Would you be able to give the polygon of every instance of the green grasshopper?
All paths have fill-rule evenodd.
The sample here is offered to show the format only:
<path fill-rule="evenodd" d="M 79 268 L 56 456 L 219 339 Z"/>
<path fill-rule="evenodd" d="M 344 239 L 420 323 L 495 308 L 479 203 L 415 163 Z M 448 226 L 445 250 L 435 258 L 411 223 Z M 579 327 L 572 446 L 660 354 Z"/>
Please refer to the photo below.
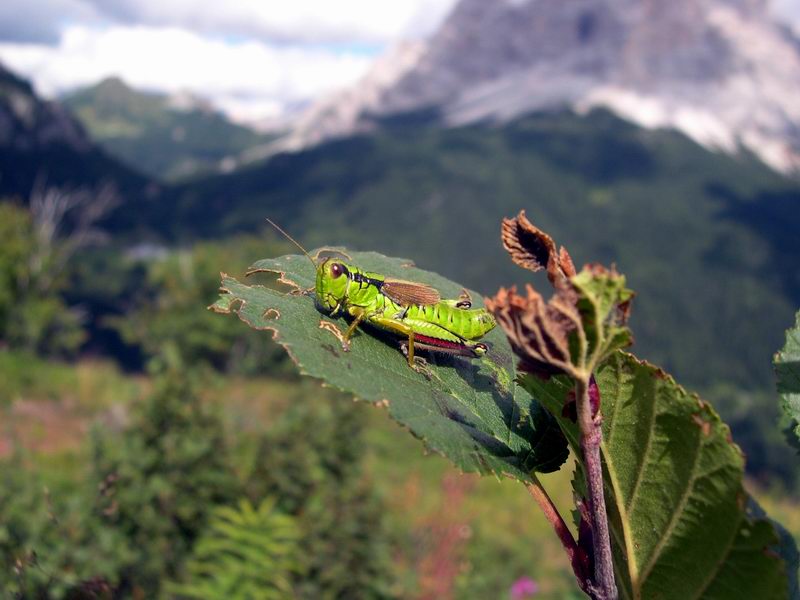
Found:
<path fill-rule="evenodd" d="M 425 284 L 391 278 L 377 273 L 368 272 L 337 257 L 329 257 L 315 261 L 302 246 L 268 218 L 269 223 L 300 249 L 312 263 L 316 271 L 316 285 L 308 293 L 314 292 L 317 308 L 331 317 L 346 317 L 352 321 L 341 339 L 344 350 L 349 350 L 350 339 L 360 325 L 365 324 L 401 338 L 400 346 L 408 361 L 409 366 L 416 370 L 415 349 L 474 358 L 478 358 L 486 354 L 488 347 L 485 343 L 477 341 L 494 328 L 496 323 L 492 315 L 484 308 L 472 308 L 471 298 L 465 289 L 458 299 L 442 299 L 438 291 Z"/>

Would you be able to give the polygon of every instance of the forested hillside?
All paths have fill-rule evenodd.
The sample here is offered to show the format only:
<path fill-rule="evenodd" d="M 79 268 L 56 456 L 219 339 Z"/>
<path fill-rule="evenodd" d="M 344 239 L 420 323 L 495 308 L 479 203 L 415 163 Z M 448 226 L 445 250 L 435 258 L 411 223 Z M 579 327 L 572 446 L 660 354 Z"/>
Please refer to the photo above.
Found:
<path fill-rule="evenodd" d="M 238 157 L 242 152 L 267 142 L 270 136 L 260 134 L 251 129 L 232 123 L 228 118 L 208 104 L 190 96 L 174 97 L 135 90 L 116 78 L 110 78 L 90 87 L 79 90 L 64 97 L 63 102 L 75 115 L 97 143 L 118 159 L 152 177 L 162 180 L 174 180 L 206 171 L 215 172 Z"/>
<path fill-rule="evenodd" d="M 800 222 L 800 183 L 777 175 L 748 155 L 732 157 L 707 151 L 676 132 L 642 130 L 599 110 L 584 117 L 569 114 L 536 114 L 500 127 L 482 125 L 444 130 L 394 121 L 378 134 L 329 143 L 304 152 L 277 156 L 265 163 L 229 175 L 200 180 L 173 190 L 169 232 L 181 239 L 265 230 L 265 216 L 278 221 L 308 246 L 336 244 L 403 255 L 487 293 L 506 283 L 522 280 L 522 274 L 506 262 L 497 239 L 498 220 L 523 208 L 558 239 L 568 241 L 577 263 L 591 258 L 619 265 L 639 292 L 634 319 L 637 352 L 678 374 L 682 381 L 706 388 L 721 382 L 757 390 L 771 385 L 769 358 L 800 299 L 800 277 L 796 268 Z"/>

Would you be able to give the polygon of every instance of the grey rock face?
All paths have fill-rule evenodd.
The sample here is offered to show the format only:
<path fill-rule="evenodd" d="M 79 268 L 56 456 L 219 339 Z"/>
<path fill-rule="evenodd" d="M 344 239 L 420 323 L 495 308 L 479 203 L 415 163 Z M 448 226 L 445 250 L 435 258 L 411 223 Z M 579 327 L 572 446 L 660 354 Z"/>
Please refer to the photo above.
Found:
<path fill-rule="evenodd" d="M 92 145 L 82 128 L 60 104 L 41 100 L 35 94 L 30 84 L 16 76 L 0 65 L 0 147 L 4 146 L 23 151 L 30 151 L 42 146 L 54 144 L 63 144 L 79 152 L 85 152 L 91 149 Z"/>
<path fill-rule="evenodd" d="M 533 110 L 570 107 L 581 112 L 601 105 L 645 127 L 675 127 L 704 145 L 732 152 L 744 146 L 779 171 L 800 170 L 800 44 L 787 29 L 770 20 L 765 0 L 461 0 L 441 27 L 410 59 L 408 49 L 389 57 L 361 85 L 314 107 L 284 144 L 295 147 L 369 128 L 375 118 L 435 106 L 444 116 L 445 124 L 460 124 L 483 120 L 506 120 Z"/>

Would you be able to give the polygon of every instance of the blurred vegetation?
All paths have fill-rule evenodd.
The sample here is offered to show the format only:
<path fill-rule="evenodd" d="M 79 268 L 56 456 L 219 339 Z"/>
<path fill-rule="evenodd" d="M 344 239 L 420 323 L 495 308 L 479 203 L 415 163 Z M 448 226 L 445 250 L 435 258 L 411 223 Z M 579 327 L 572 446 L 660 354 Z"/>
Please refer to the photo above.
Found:
<path fill-rule="evenodd" d="M 264 252 L 279 252 L 282 247 L 268 244 L 254 236 L 243 236 L 217 243 L 200 243 L 191 248 L 167 252 L 144 263 L 144 277 L 126 299 L 127 308 L 106 319 L 105 323 L 118 331 L 124 342 L 137 348 L 147 357 L 158 355 L 166 344 L 172 344 L 186 364 L 207 365 L 228 373 L 252 374 L 269 372 L 275 375 L 294 373 L 285 354 L 268 336 L 255 331 L 253 335 L 230 327 L 206 309 L 216 295 L 219 285 L 219 269 L 226 265 L 236 267 L 241 274 L 253 262 L 252 257 Z"/>
<path fill-rule="evenodd" d="M 106 408 L 114 404 L 126 405 L 137 395 L 140 386 L 133 380 L 123 375 L 116 363 L 107 360 L 101 361 L 83 361 L 76 364 L 48 359 L 23 351 L 13 351 L 0 349 L 0 406 L 7 406 L 17 400 L 25 399 L 39 401 L 67 401 L 79 410 Z"/>
<path fill-rule="evenodd" d="M 246 442 L 227 431 L 218 403 L 203 400 L 196 389 L 203 377 L 182 366 L 176 354 L 168 355 L 154 366 L 155 389 L 131 414 L 94 432 L 88 452 L 90 472 L 49 478 L 52 491 L 34 466 L 18 455 L 3 461 L 0 504 L 0 587 L 22 598 L 67 598 L 89 586 L 100 586 L 114 597 L 157 597 L 171 580 L 175 594 L 191 597 L 194 587 L 227 585 L 223 574 L 213 575 L 203 568 L 224 526 L 220 525 L 224 505 L 248 514 L 240 501 L 245 494 L 260 510 L 249 518 L 264 519 L 262 527 L 296 531 L 285 534 L 297 548 L 267 546 L 260 551 L 275 551 L 274 572 L 265 570 L 270 563 L 240 564 L 242 577 L 258 568 L 261 575 L 276 583 L 289 576 L 294 598 L 392 598 L 391 540 L 382 524 L 384 508 L 362 468 L 364 414 L 342 398 L 320 393 L 319 399 L 297 394 L 299 401 L 265 433 L 249 434 L 250 460 Z M 246 594 L 209 596 L 215 598 L 250 598 Z M 315 434 L 307 444 L 308 424 Z M 199 582 L 203 572 L 212 579 Z"/>
<path fill-rule="evenodd" d="M 268 600 L 292 597 L 292 573 L 302 574 L 298 549 L 299 530 L 293 518 L 276 510 L 274 501 L 265 498 L 256 509 L 246 500 L 240 501 L 238 508 L 224 507 L 215 508 L 208 526 L 196 544 L 187 565 L 187 583 L 167 586 L 170 593 L 182 598 L 205 600 L 212 598 L 225 598 L 233 600 Z"/>
<path fill-rule="evenodd" d="M 53 275 L 56 250 L 42 240 L 28 211 L 9 203 L 0 203 L 0 310 L 0 345 L 13 347 L 44 356 L 66 356 L 74 354 L 85 338 L 80 316 L 76 310 L 67 307 L 59 294 L 66 286 L 65 278 Z"/>
<path fill-rule="evenodd" d="M 383 508 L 363 470 L 365 413 L 364 409 L 340 395 L 331 401 L 329 394 L 318 394 L 292 403 L 281 420 L 262 437 L 255 454 L 254 467 L 247 478 L 246 490 L 250 498 L 276 497 L 279 508 L 298 518 L 304 533 L 301 544 L 305 575 L 297 581 L 296 593 L 299 598 L 387 598 L 393 596 L 390 554 L 391 540 L 383 524 Z"/>
<path fill-rule="evenodd" d="M 158 592 L 163 582 L 176 576 L 215 506 L 232 503 L 239 496 L 240 485 L 231 468 L 231 460 L 222 422 L 217 411 L 201 402 L 195 390 L 194 375 L 175 357 L 167 354 L 165 364 L 160 366 L 154 391 L 133 415 L 125 431 L 96 433 L 92 450 L 92 471 L 99 493 L 96 503 L 101 522 L 107 531 L 116 531 L 126 542 L 128 559 L 120 564 L 118 588 L 150 598 Z"/>
<path fill-rule="evenodd" d="M 730 426 L 733 438 L 744 451 L 746 456 L 748 473 L 759 485 L 765 488 L 780 486 L 800 496 L 800 469 L 798 469 L 798 457 L 787 442 L 787 438 L 784 432 L 786 425 L 782 416 L 779 404 L 774 393 L 744 391 L 727 384 L 720 384 L 706 391 L 704 397 L 715 406 L 723 407 L 727 415 L 727 424 Z"/>

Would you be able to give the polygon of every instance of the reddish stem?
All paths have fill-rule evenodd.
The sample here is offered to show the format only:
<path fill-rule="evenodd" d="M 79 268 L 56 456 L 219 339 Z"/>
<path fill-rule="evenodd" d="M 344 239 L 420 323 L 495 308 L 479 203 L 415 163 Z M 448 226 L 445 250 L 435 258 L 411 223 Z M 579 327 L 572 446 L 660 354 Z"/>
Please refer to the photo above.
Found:
<path fill-rule="evenodd" d="M 572 534 L 549 496 L 539 480 L 534 476 L 533 483 L 526 484 L 526 488 L 537 503 L 552 526 L 567 554 L 576 578 L 581 588 L 588 593 L 588 574 L 586 570 L 586 563 L 583 559 L 583 553 L 577 544 Z"/>
<path fill-rule="evenodd" d="M 602 466 L 600 452 L 600 446 L 602 439 L 601 419 L 599 410 L 594 414 L 589 395 L 589 380 L 576 379 L 576 394 L 578 422 L 581 434 L 581 445 L 586 473 L 588 493 L 588 505 L 591 523 L 595 571 L 590 593 L 596 600 L 616 600 L 618 596 L 614 575 L 608 521 L 604 497 Z"/>

